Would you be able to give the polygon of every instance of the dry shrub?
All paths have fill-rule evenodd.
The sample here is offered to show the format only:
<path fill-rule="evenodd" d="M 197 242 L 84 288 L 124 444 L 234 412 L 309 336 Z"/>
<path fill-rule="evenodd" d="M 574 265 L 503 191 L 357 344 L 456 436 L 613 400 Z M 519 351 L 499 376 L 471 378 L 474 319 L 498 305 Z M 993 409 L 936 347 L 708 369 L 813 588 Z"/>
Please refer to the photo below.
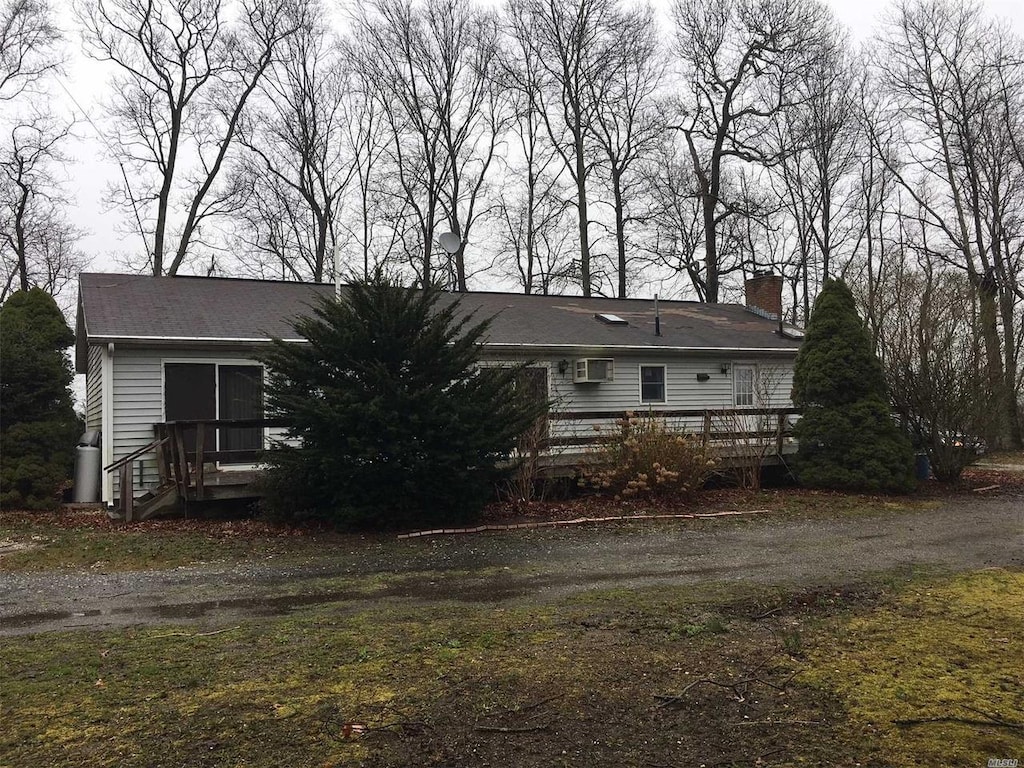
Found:
<path fill-rule="evenodd" d="M 600 441 L 589 451 L 581 469 L 580 486 L 600 493 L 611 494 L 617 498 L 693 492 L 701 488 L 717 463 L 710 449 L 697 437 L 671 430 L 664 420 L 651 413 L 639 416 L 628 411 L 611 429 L 594 428 L 602 433 Z"/>

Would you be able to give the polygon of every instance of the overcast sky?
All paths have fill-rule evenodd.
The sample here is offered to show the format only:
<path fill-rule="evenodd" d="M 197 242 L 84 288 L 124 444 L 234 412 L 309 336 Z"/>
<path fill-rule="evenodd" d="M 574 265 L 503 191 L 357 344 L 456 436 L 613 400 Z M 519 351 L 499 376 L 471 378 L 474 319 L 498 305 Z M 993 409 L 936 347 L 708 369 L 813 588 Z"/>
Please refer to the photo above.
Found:
<path fill-rule="evenodd" d="M 117 232 L 123 224 L 120 211 L 105 211 L 102 200 L 104 190 L 110 183 L 123 184 L 117 164 L 106 159 L 109 154 L 97 136 L 97 131 L 83 113 L 100 125 L 103 113 L 98 102 L 103 93 L 110 69 L 83 56 L 80 41 L 70 9 L 65 0 L 59 5 L 60 23 L 67 33 L 68 72 L 63 87 L 55 86 L 55 96 L 61 97 L 78 118 L 76 133 L 81 139 L 68 147 L 68 153 L 75 162 L 67 171 L 71 181 L 68 191 L 76 202 L 71 208 L 72 221 L 88 233 L 81 243 L 82 249 L 93 258 L 91 269 L 95 271 L 116 271 L 120 268 L 110 251 L 137 251 L 144 245 L 138 236 L 121 238 Z M 850 31 L 856 44 L 869 38 L 881 17 L 892 4 L 889 0 L 827 0 L 837 17 Z M 1024 3 L 1019 0 L 988 0 L 984 5 L 991 16 L 1006 18 L 1018 33 L 1024 32 Z M 670 0 L 654 0 L 654 5 L 667 9 L 670 5 Z"/>

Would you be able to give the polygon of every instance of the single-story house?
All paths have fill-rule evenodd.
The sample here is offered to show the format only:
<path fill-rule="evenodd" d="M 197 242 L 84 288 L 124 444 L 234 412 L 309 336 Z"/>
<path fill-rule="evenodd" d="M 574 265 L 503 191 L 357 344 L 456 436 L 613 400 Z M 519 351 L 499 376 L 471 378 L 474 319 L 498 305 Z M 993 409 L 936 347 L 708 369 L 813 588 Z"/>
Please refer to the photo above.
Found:
<path fill-rule="evenodd" d="M 682 428 L 700 430 L 702 412 L 711 409 L 789 408 L 793 365 L 802 333 L 780 323 L 782 278 L 760 274 L 747 283 L 747 305 L 478 292 L 461 295 L 463 306 L 481 317 L 494 317 L 482 356 L 490 363 L 529 361 L 541 386 L 546 388 L 559 418 L 550 422 L 551 441 L 567 444 L 627 411 L 655 411 L 675 419 Z M 158 425 L 186 420 L 247 419 L 262 417 L 264 369 L 254 356 L 271 336 L 294 340 L 293 319 L 308 312 L 316 296 L 331 296 L 334 285 L 240 279 L 85 273 L 80 276 L 75 367 L 86 376 L 86 429 L 102 431 L 102 464 L 107 468 L 151 445 Z M 219 450 L 260 447 L 282 433 L 280 427 L 216 429 L 208 440 Z M 154 452 L 132 457 L 132 485 L 138 495 L 164 481 Z M 102 501 L 111 505 L 120 494 L 118 474 L 105 470 L 102 480 Z"/>

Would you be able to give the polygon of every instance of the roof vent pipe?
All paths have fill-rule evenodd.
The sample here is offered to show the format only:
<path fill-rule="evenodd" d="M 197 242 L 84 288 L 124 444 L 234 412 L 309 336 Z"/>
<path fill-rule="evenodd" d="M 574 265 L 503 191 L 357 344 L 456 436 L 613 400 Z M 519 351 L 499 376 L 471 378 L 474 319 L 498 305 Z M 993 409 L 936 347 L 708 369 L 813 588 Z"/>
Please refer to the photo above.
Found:
<path fill-rule="evenodd" d="M 654 299 L 655 323 L 655 335 L 661 337 L 661 329 L 660 314 L 658 306 L 658 296 L 659 295 L 655 294 Z"/>

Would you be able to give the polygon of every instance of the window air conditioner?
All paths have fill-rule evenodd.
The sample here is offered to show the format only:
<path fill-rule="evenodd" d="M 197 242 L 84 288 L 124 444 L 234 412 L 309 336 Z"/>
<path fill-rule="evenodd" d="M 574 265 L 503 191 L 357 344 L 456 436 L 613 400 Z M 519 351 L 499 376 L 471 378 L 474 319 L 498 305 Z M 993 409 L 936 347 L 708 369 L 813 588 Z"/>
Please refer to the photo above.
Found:
<path fill-rule="evenodd" d="M 575 360 L 574 383 L 594 383 L 613 381 L 614 365 L 613 359 L 601 358 L 587 358 Z"/>

